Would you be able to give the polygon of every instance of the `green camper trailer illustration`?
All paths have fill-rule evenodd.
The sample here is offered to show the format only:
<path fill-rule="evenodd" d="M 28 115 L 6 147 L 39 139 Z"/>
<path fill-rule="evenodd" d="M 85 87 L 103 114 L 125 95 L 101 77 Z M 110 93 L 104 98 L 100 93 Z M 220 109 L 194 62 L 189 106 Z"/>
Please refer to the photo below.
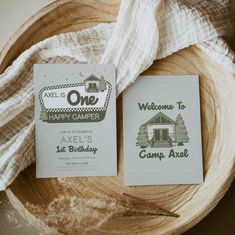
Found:
<path fill-rule="evenodd" d="M 136 144 L 136 146 L 140 146 L 142 148 L 150 147 L 153 148 L 165 148 L 175 146 L 181 146 L 188 142 L 189 140 L 188 133 L 185 124 L 181 115 L 179 113 L 175 121 L 163 113 L 159 112 L 149 120 L 145 123 L 140 126 L 138 133 Z"/>

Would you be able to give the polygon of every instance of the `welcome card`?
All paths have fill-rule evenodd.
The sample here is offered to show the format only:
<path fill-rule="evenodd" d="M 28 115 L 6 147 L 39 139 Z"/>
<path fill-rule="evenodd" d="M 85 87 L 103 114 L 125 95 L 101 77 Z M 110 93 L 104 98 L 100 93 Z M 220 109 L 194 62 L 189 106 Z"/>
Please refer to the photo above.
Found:
<path fill-rule="evenodd" d="M 38 64 L 34 66 L 35 108 L 36 142 L 36 174 L 38 178 L 51 177 L 100 176 L 110 176 L 117 175 L 116 146 L 116 101 L 115 78 L 115 69 L 113 65 L 49 64 Z"/>
<path fill-rule="evenodd" d="M 199 78 L 195 75 L 189 75 L 185 76 L 142 76 L 123 93 L 123 116 L 125 172 L 125 185 L 150 185 L 173 184 L 198 184 L 203 182 L 202 152 L 201 139 L 200 107 L 199 94 Z"/>

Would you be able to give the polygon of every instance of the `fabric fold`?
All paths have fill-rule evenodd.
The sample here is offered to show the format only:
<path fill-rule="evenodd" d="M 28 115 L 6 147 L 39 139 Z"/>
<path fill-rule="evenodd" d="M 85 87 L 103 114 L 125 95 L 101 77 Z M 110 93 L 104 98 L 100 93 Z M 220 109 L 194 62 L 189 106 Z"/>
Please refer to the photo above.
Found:
<path fill-rule="evenodd" d="M 101 64 L 112 63 L 117 67 L 117 96 L 129 85 L 134 82 L 138 75 L 151 65 L 155 59 L 158 47 L 159 36 L 156 18 L 159 6 L 161 2 L 160 0 L 133 1 L 123 0 L 114 30 L 103 55 L 100 61 Z"/>

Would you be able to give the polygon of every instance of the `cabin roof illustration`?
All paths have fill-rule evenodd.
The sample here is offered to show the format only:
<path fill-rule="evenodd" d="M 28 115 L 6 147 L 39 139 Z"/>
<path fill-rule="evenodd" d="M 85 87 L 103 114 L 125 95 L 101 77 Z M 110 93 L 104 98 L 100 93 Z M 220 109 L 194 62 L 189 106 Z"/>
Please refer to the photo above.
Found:
<path fill-rule="evenodd" d="M 96 76 L 92 74 L 93 75 L 91 75 L 87 78 L 84 80 L 84 82 L 89 81 L 100 81 L 100 79 L 96 77 Z"/>
<path fill-rule="evenodd" d="M 176 125 L 176 122 L 172 119 L 168 117 L 168 116 L 161 112 L 158 113 L 144 124 L 144 125 L 155 124 L 171 124 Z"/>

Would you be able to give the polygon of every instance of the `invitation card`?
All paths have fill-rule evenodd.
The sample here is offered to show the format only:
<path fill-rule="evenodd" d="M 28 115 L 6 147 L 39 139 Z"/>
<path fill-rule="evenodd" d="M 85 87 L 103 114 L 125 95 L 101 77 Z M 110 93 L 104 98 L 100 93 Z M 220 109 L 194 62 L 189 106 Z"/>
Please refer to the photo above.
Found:
<path fill-rule="evenodd" d="M 115 78 L 115 69 L 113 65 L 75 64 L 35 64 L 34 69 L 35 103 L 36 149 L 36 174 L 38 178 L 51 177 L 99 176 L 112 176 L 117 175 L 116 144 L 116 101 Z"/>
<path fill-rule="evenodd" d="M 201 135 L 200 110 L 199 89 L 199 78 L 195 75 L 184 75 L 180 76 L 141 76 L 135 83 L 125 90 L 123 97 L 123 118 L 124 140 L 125 185 L 151 185 L 174 184 L 198 184 L 203 182 L 202 152 Z"/>

